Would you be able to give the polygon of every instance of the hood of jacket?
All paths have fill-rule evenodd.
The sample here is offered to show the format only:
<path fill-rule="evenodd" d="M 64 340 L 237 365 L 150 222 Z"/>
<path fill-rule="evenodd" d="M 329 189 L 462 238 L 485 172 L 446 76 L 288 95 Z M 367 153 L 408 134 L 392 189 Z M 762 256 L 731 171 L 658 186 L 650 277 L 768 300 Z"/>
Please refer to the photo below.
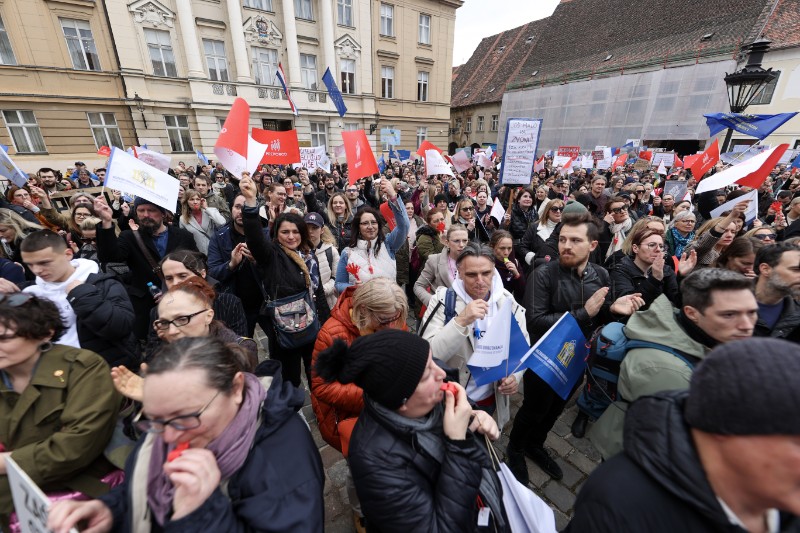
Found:
<path fill-rule="evenodd" d="M 303 390 L 293 386 L 291 382 L 282 380 L 280 361 L 267 359 L 258 365 L 254 373 L 258 377 L 262 384 L 267 390 L 267 396 L 262 405 L 262 415 L 263 419 L 262 426 L 256 436 L 257 440 L 263 439 L 277 431 L 291 416 L 298 416 L 297 413 L 304 405 L 305 394 Z"/>
<path fill-rule="evenodd" d="M 675 316 L 676 312 L 668 298 L 662 293 L 650 306 L 647 310 L 635 312 L 628 321 L 625 330 L 627 336 L 632 339 L 643 340 L 669 346 L 689 355 L 699 358 L 703 358 L 708 350 L 705 346 L 691 338 L 679 325 Z"/>
<path fill-rule="evenodd" d="M 438 239 L 439 235 L 434 228 L 430 227 L 430 226 L 426 224 L 421 226 L 420 226 L 416 233 L 417 238 L 422 235 L 426 235 L 434 239 Z"/>
<path fill-rule="evenodd" d="M 694 445 L 690 429 L 684 420 L 684 406 L 688 390 L 668 392 L 642 398 L 630 406 L 625 419 L 623 443 L 626 455 L 668 492 L 713 521 L 721 525 L 730 524 L 708 481 Z"/>

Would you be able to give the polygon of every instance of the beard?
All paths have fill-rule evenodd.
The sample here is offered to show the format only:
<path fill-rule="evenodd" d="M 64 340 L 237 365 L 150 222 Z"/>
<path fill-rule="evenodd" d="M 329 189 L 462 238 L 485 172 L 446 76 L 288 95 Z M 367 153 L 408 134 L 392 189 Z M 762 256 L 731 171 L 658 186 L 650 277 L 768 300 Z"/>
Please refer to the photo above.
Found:
<path fill-rule="evenodd" d="M 559 263 L 562 267 L 567 268 L 575 268 L 579 266 L 585 262 L 588 258 L 588 254 L 580 256 L 571 251 L 569 255 L 559 254 Z"/>
<path fill-rule="evenodd" d="M 149 217 L 144 217 L 139 220 L 139 230 L 143 233 L 149 236 L 153 236 L 160 227 L 162 222 L 157 222 L 156 220 Z"/>
<path fill-rule="evenodd" d="M 771 290 L 784 296 L 790 296 L 795 300 L 800 299 L 800 286 L 794 286 L 785 282 L 777 276 L 772 276 L 767 281 L 767 287 Z"/>

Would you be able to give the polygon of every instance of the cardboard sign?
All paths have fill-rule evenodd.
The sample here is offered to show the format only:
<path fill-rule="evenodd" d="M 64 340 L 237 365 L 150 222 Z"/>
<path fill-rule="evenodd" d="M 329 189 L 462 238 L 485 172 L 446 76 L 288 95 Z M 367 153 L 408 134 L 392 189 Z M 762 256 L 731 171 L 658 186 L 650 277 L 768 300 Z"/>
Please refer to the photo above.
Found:
<path fill-rule="evenodd" d="M 52 531 L 47 526 L 48 513 L 50 506 L 50 501 L 36 484 L 19 466 L 11 457 L 7 455 L 6 460 L 7 475 L 20 528 L 22 533 L 40 533 Z M 72 528 L 69 533 L 78 533 L 76 529 Z"/>
<path fill-rule="evenodd" d="M 663 160 L 665 167 L 670 167 L 674 166 L 675 158 L 675 152 L 655 152 L 651 162 L 652 166 L 658 167 Z"/>
<path fill-rule="evenodd" d="M 687 188 L 687 181 L 677 181 L 669 180 L 664 183 L 663 195 L 672 195 L 676 203 L 680 202 L 684 198 Z"/>
<path fill-rule="evenodd" d="M 568 158 L 575 159 L 580 155 L 580 146 L 559 146 L 557 152 L 557 156 L 560 156 Z"/>
<path fill-rule="evenodd" d="M 749 203 L 745 215 L 746 222 L 748 223 L 755 219 L 758 213 L 758 207 L 757 190 L 752 190 L 746 194 L 733 199 L 724 203 L 713 210 L 710 213 L 712 217 L 721 217 L 723 212 L 732 210 L 737 203 L 747 200 Z"/>
<path fill-rule="evenodd" d="M 605 158 L 603 150 L 593 150 L 592 153 L 592 157 L 596 162 Z"/>
<path fill-rule="evenodd" d="M 649 160 L 642 158 L 638 158 L 640 159 L 637 159 L 633 166 L 635 171 L 645 171 L 649 170 L 650 166 L 650 161 L 647 161 Z"/>
<path fill-rule="evenodd" d="M 503 162 L 500 175 L 500 182 L 505 185 L 526 185 L 530 184 L 536 157 L 541 127 L 542 119 L 518 118 L 508 118 L 503 153 Z"/>

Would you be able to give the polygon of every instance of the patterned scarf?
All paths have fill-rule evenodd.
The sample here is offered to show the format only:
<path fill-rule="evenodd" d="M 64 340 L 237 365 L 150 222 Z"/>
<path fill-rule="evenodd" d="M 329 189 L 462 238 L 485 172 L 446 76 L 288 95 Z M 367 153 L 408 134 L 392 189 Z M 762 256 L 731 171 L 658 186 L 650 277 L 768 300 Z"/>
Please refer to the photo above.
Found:
<path fill-rule="evenodd" d="M 693 239 L 694 239 L 695 233 L 691 232 L 685 237 L 678 231 L 674 227 L 670 229 L 672 234 L 674 245 L 674 255 L 680 258 L 682 255 L 684 250 Z"/>
<path fill-rule="evenodd" d="M 291 250 L 281 244 L 278 244 L 281 248 L 286 254 L 297 266 L 301 268 L 305 276 L 306 287 L 312 287 L 312 281 L 308 266 L 304 260 L 301 253 L 297 250 Z"/>

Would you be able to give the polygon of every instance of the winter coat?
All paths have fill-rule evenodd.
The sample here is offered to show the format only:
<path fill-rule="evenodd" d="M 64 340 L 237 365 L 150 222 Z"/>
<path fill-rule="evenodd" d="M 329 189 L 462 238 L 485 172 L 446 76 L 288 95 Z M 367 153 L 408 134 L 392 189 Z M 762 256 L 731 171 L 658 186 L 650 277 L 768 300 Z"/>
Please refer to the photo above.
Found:
<path fill-rule="evenodd" d="M 8 389 L 0 380 L 0 440 L 12 457 L 43 491 L 79 491 L 92 497 L 99 497 L 109 488 L 99 480 L 114 468 L 102 455 L 113 433 L 121 400 L 113 385 L 108 366 L 102 358 L 93 352 L 55 343 L 50 350 L 43 352 L 28 386 L 20 394 Z M 13 507 L 7 475 L 0 477 L 0 514 L 9 514 Z"/>
<path fill-rule="evenodd" d="M 468 233 L 468 238 L 470 242 L 479 243 L 489 243 L 489 233 L 483 224 L 476 217 L 474 226 L 472 230 L 467 229 Z M 460 224 L 467 228 L 467 224 L 461 221 L 458 216 L 451 216 L 451 225 L 456 224 Z"/>
<path fill-rule="evenodd" d="M 326 442 L 339 451 L 342 451 L 341 442 L 337 425 L 339 421 L 358 416 L 363 407 L 362 389 L 354 384 L 344 384 L 334 381 L 325 381 L 312 370 L 311 401 L 321 435 Z M 316 369 L 316 361 L 319 353 L 332 346 L 335 339 L 342 339 L 349 345 L 361 335 L 352 321 L 350 314 L 352 307 L 352 297 L 357 287 L 348 287 L 332 309 L 331 316 L 322 327 L 317 337 L 312 356 L 312 369 Z"/>
<path fill-rule="evenodd" d="M 261 409 L 261 424 L 257 430 L 253 444 L 242 467 L 229 478 L 225 495 L 219 487 L 196 510 L 180 519 L 167 522 L 163 531 L 193 533 L 198 531 L 235 532 L 255 531 L 264 532 L 322 532 L 324 527 L 324 504 L 323 495 L 324 473 L 319 453 L 307 425 L 298 414 L 304 403 L 304 393 L 281 379 L 279 362 L 265 359 L 256 371 L 268 392 Z M 100 500 L 111 509 L 114 519 L 112 531 L 123 533 L 133 532 L 133 518 L 131 506 L 132 475 L 144 436 L 126 463 L 126 477 L 124 483 Z"/>
<path fill-rule="evenodd" d="M 427 261 L 428 257 L 441 252 L 445 245 L 443 244 L 437 231 L 433 228 L 427 225 L 423 225 L 417 230 L 416 237 L 416 241 L 415 245 L 422 264 L 424 265 Z"/>
<path fill-rule="evenodd" d="M 620 367 L 618 386 L 618 393 L 622 400 L 610 405 L 588 432 L 588 437 L 604 458 L 610 458 L 622 449 L 623 426 L 628 405 L 640 397 L 662 391 L 688 388 L 693 369 L 682 360 L 669 352 L 655 348 L 639 348 L 628 351 Z M 676 311 L 665 294 L 655 300 L 647 310 L 637 312 L 628 320 L 625 331 L 629 338 L 649 341 L 669 346 L 690 357 L 701 361 L 710 350 L 689 336 L 676 320 Z"/>
<path fill-rule="evenodd" d="M 731 524 L 707 478 L 684 415 L 687 391 L 672 391 L 642 398 L 630 407 L 625 425 L 624 452 L 603 463 L 591 474 L 578 495 L 572 520 L 564 531 L 568 533 L 644 533 L 745 533 L 744 529 Z M 800 529 L 797 518 L 782 513 L 780 531 L 797 533 Z"/>
<path fill-rule="evenodd" d="M 246 260 L 242 261 L 234 270 L 230 270 L 229 264 L 235 245 L 233 235 L 234 229 L 229 224 L 214 232 L 209 243 L 208 260 L 208 277 L 216 279 L 219 285 L 217 290 L 221 293 L 229 293 L 237 295 L 242 299 L 242 304 L 246 312 L 258 311 L 263 301 L 260 286 L 261 277 L 254 263 Z M 266 240 L 270 240 L 267 228 L 263 228 L 262 234 Z"/>
<path fill-rule="evenodd" d="M 0 257 L 0 277 L 18 285 L 25 281 L 25 273 L 24 268 L 10 260 L 2 257 Z"/>
<path fill-rule="evenodd" d="M 422 320 L 422 324 L 427 324 L 422 335 L 425 340 L 429 341 L 433 357 L 454 368 L 458 368 L 461 383 L 466 387 L 471 376 L 467 364 L 475 349 L 475 337 L 472 324 L 462 330 L 453 318 L 446 324 L 444 323 L 445 303 L 447 287 L 439 287 L 428 303 L 426 312 Z M 510 397 L 502 394 L 497 390 L 497 383 L 494 383 L 498 427 L 503 428 L 510 419 Z M 513 300 L 513 295 L 505 289 L 498 301 L 499 306 L 507 299 L 512 299 L 512 318 L 517 321 L 527 342 L 529 338 L 525 326 L 525 309 Z M 455 314 L 459 314 L 465 309 L 466 304 L 462 298 L 456 296 Z M 521 383 L 524 369 L 513 374 L 516 378 L 517 383 Z"/>
<path fill-rule="evenodd" d="M 512 235 L 513 241 L 516 245 L 521 240 L 530 226 L 535 226 L 534 222 L 539 218 L 535 206 L 532 206 L 526 213 L 521 209 L 519 205 L 515 203 L 511 211 L 511 216 L 510 223 L 507 229 Z"/>
<path fill-rule="evenodd" d="M 209 242 L 215 231 L 226 224 L 226 221 L 217 208 L 210 207 L 202 210 L 202 222 L 199 224 L 193 214 L 189 213 L 189 220 L 187 223 L 181 215 L 180 220 L 180 227 L 190 232 L 194 237 L 198 250 L 204 254 L 208 255 Z"/>
<path fill-rule="evenodd" d="M 780 338 L 800 343 L 800 306 L 789 296 L 783 297 L 783 309 L 779 318 L 774 327 L 770 329 L 760 318 L 757 322 L 752 336 Z"/>
<path fill-rule="evenodd" d="M 229 204 L 224 197 L 216 193 L 211 189 L 205 198 L 209 208 L 216 208 L 225 220 L 227 222 L 231 222 L 231 214 Z"/>
<path fill-rule="evenodd" d="M 440 252 L 428 257 L 423 269 L 414 285 L 414 293 L 423 305 L 427 306 L 436 291 L 439 287 L 443 287 L 450 288 L 454 280 L 449 268 L 449 249 L 445 248 Z"/>
<path fill-rule="evenodd" d="M 329 243 L 321 242 L 319 246 L 315 249 L 315 254 L 318 262 L 320 275 L 320 282 L 323 286 L 328 306 L 331 310 L 335 306 L 338 298 L 338 293 L 335 286 L 335 279 L 334 275 L 336 271 L 340 255 L 336 247 Z"/>
<path fill-rule="evenodd" d="M 619 297 L 636 293 L 641 293 L 646 305 L 650 305 L 660 294 L 665 294 L 672 304 L 676 307 L 680 307 L 681 299 L 677 278 L 669 263 L 665 263 L 663 269 L 663 279 L 659 281 L 648 270 L 647 274 L 641 271 L 630 256 L 624 256 L 616 265 L 614 269 L 610 271 L 612 299 L 615 300 Z"/>
<path fill-rule="evenodd" d="M 410 424 L 401 426 L 382 414 L 369 398 L 365 398 L 365 407 L 355 426 L 349 449 L 349 463 L 362 511 L 367 520 L 369 531 L 377 533 L 438 532 L 478 532 L 476 499 L 480 492 L 484 470 L 492 468 L 487 452 L 480 444 L 484 437 L 467 432 L 467 438 L 461 442 L 442 438 L 441 456 L 436 458 L 422 450 L 421 438 Z M 441 436 L 442 430 L 440 426 L 429 430 Z"/>
<path fill-rule="evenodd" d="M 716 229 L 713 227 L 698 237 L 686 247 L 685 252 L 691 252 L 693 249 L 697 254 L 697 269 L 711 266 L 717 259 L 721 253 L 715 247 L 723 234 L 718 233 Z"/>
<path fill-rule="evenodd" d="M 338 252 L 341 252 L 345 247 L 349 246 L 351 235 L 353 215 L 350 215 L 347 219 L 342 221 L 329 219 L 327 210 L 327 198 L 323 204 L 314 192 L 304 193 L 304 197 L 308 212 L 315 212 L 322 216 L 324 222 L 331 232 L 336 240 L 336 247 Z M 319 193 L 327 193 L 324 190 Z M 355 211 L 355 205 L 351 208 Z"/>
<path fill-rule="evenodd" d="M 515 257 L 513 251 L 509 259 L 516 267 L 521 276 L 516 279 L 506 266 L 505 262 L 495 258 L 495 269 L 501 277 L 504 289 L 513 294 L 516 301 L 520 302 L 524 300 L 524 296 L 526 283 L 526 279 L 521 264 Z"/>

